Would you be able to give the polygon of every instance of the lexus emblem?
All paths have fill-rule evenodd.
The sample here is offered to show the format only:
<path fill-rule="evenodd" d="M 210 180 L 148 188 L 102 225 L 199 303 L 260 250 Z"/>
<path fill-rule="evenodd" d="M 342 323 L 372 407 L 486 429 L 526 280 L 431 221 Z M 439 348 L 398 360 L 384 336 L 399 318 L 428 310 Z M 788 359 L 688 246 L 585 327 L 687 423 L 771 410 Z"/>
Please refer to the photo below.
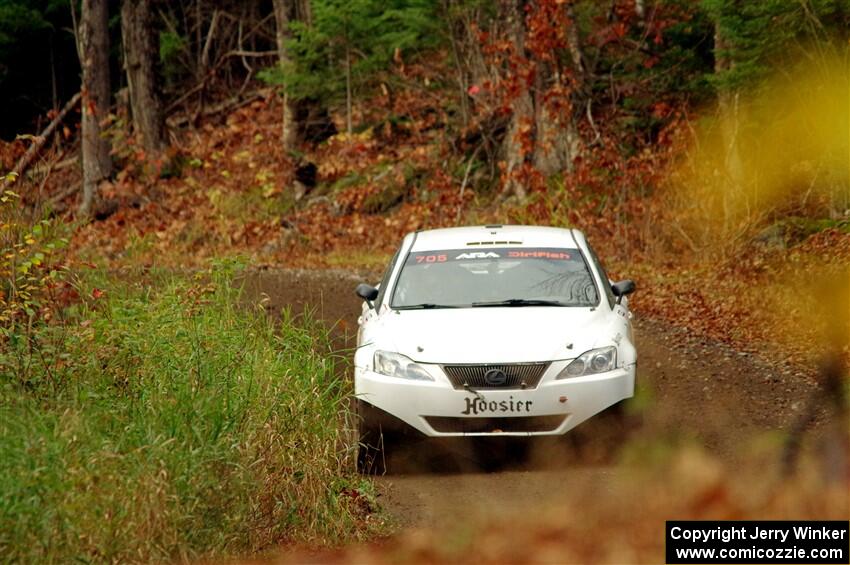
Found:
<path fill-rule="evenodd" d="M 485 372 L 484 376 L 484 380 L 487 385 L 494 386 L 502 386 L 506 384 L 508 378 L 506 374 L 503 370 L 494 368 L 489 370 Z"/>

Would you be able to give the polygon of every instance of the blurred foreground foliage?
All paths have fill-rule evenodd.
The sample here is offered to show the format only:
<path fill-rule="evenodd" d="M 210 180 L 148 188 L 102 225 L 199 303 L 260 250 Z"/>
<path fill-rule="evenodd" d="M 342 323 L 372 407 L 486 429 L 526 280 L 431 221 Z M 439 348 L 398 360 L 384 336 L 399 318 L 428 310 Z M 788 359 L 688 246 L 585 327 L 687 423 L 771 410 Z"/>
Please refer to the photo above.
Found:
<path fill-rule="evenodd" d="M 574 469 L 574 483 L 560 487 L 542 486 L 548 494 L 543 505 L 540 498 L 486 512 L 487 506 L 470 509 L 461 524 L 439 521 L 427 528 L 410 528 L 382 544 L 352 546 L 317 556 L 314 552 L 292 551 L 275 562 L 289 564 L 317 561 L 336 563 L 393 564 L 478 563 L 494 565 L 536 563 L 664 563 L 664 529 L 666 520 L 789 520 L 847 520 L 847 482 L 825 484 L 815 465 L 808 465 L 791 481 L 775 473 L 775 450 L 764 445 L 734 466 L 724 464 L 699 445 L 664 446 L 657 440 L 648 445 L 635 445 L 635 465 L 612 472 L 607 468 Z M 454 493 L 448 491 L 428 502 L 435 507 L 452 507 Z"/>

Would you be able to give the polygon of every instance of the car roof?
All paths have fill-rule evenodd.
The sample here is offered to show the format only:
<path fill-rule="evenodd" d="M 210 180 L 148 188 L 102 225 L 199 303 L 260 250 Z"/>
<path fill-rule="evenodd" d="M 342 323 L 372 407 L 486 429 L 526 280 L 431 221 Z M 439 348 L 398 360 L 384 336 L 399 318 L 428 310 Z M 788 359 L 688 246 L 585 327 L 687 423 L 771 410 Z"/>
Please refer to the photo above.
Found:
<path fill-rule="evenodd" d="M 454 249 L 507 246 L 512 247 L 558 247 L 577 248 L 577 242 L 573 232 L 580 236 L 580 232 L 570 229 L 540 226 L 504 225 L 488 225 L 437 229 L 417 232 L 411 251 L 423 251 L 445 249 Z"/>

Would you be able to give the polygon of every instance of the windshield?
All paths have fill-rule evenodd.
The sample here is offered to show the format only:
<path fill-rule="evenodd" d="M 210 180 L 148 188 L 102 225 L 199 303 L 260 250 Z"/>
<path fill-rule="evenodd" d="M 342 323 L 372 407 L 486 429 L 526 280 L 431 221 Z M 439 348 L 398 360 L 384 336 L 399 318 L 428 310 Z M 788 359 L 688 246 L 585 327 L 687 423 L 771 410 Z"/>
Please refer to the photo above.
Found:
<path fill-rule="evenodd" d="M 393 291 L 391 307 L 397 309 L 506 306 L 596 306 L 600 300 L 596 285 L 580 250 L 571 248 L 502 248 L 435 250 L 409 253 Z"/>

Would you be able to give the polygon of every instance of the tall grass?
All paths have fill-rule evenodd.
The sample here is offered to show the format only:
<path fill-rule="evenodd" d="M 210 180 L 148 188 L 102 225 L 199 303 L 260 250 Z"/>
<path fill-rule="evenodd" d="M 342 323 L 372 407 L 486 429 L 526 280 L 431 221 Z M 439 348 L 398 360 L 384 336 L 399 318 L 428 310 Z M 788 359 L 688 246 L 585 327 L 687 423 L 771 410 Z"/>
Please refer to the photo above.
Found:
<path fill-rule="evenodd" d="M 254 552 L 282 541 L 335 542 L 366 534 L 363 499 L 369 500 L 369 486 L 349 472 L 338 422 L 350 389 L 335 371 L 333 358 L 327 355 L 327 336 L 309 324 L 286 319 L 277 326 L 263 312 L 240 307 L 239 291 L 232 286 L 233 272 L 219 268 L 199 281 L 166 277 L 154 292 L 148 285 L 107 283 L 71 312 L 68 324 L 45 327 L 29 344 L 35 377 L 24 381 L 0 362 L 0 561 L 58 562 L 179 560 Z"/>

